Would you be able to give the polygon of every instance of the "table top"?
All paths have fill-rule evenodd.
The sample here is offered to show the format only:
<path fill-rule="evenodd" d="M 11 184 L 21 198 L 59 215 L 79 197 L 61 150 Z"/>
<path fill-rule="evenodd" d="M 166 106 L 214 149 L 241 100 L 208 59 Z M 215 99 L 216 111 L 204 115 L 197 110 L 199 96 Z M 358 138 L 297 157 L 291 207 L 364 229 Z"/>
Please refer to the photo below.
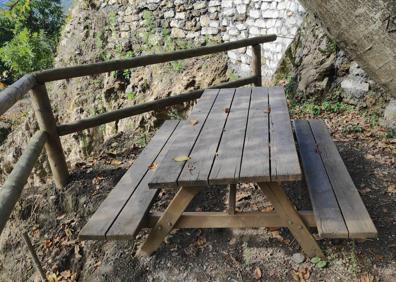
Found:
<path fill-rule="evenodd" d="M 266 88 L 262 87 L 251 88 L 207 89 L 198 101 L 187 120 L 173 133 L 176 137 L 162 160 L 158 165 L 149 184 L 149 188 L 175 188 L 183 186 L 202 186 L 232 184 L 243 182 L 269 182 L 292 181 L 301 180 L 301 170 L 294 139 L 286 99 L 283 88 L 279 87 Z"/>

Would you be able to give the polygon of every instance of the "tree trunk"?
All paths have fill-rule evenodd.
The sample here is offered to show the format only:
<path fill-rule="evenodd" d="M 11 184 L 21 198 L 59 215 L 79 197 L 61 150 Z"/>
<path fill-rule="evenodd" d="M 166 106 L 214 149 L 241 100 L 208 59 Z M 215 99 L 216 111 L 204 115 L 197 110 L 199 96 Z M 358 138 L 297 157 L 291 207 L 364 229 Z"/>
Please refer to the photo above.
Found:
<path fill-rule="evenodd" d="M 396 0 L 331 0 L 300 0 L 301 4 L 310 12 L 314 14 L 321 22 L 328 33 L 347 54 L 354 60 L 368 73 L 370 77 L 389 91 L 392 96 L 396 97 Z"/>

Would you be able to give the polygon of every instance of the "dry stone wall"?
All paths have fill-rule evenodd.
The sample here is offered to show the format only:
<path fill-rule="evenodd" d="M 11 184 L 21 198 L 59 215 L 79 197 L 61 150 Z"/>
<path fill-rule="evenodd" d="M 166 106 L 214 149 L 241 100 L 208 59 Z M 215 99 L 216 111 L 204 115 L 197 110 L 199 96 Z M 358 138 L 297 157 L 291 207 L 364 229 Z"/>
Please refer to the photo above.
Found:
<path fill-rule="evenodd" d="M 209 40 L 213 40 L 225 42 L 268 34 L 278 34 L 278 41 L 262 45 L 262 70 L 264 78 L 270 78 L 275 71 L 287 47 L 291 42 L 301 23 L 305 12 L 297 0 L 221 0 L 201 1 L 179 0 L 172 1 L 168 0 L 146 0 L 142 1 L 130 0 L 101 0 L 100 8 L 117 11 L 117 25 L 118 31 L 115 35 L 114 42 L 119 42 L 120 38 L 126 41 L 147 24 L 147 17 L 152 17 L 153 22 L 156 26 L 169 31 L 172 38 L 190 40 L 202 43 Z M 247 75 L 250 71 L 251 52 L 250 48 L 243 48 L 227 52 L 231 66 L 240 75 Z"/>

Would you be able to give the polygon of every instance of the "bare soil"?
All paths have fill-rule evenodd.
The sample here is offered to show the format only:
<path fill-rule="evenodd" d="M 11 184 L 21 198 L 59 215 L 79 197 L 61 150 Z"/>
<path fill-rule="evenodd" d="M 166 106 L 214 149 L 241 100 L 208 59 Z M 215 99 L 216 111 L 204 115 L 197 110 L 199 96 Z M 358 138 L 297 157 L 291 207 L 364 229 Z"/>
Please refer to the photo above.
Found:
<path fill-rule="evenodd" d="M 386 137 L 379 127 L 371 128 L 358 112 L 348 113 L 324 114 L 318 118 L 324 119 L 330 127 L 337 146 L 379 232 L 379 238 L 375 240 L 320 240 L 319 244 L 326 254 L 328 265 L 321 270 L 308 260 L 299 264 L 293 261 L 292 255 L 302 251 L 287 229 L 248 229 L 244 230 L 206 229 L 177 230 L 168 236 L 157 253 L 148 258 L 135 258 L 135 251 L 147 235 L 147 231 L 142 231 L 135 241 L 103 242 L 79 242 L 76 237 L 79 231 L 142 149 L 135 143 L 141 136 L 120 134 L 96 149 L 95 157 L 77 164 L 73 170 L 71 183 L 61 191 L 49 186 L 43 186 L 38 189 L 28 188 L 24 193 L 10 222 L 0 238 L 0 281 L 38 281 L 29 255 L 20 235 L 23 230 L 28 230 L 43 265 L 53 281 L 255 281 L 292 281 L 302 277 L 301 281 L 396 281 L 396 173 L 395 169 L 396 141 Z M 237 206 L 239 211 L 271 209 L 271 205 L 254 184 L 243 184 L 238 187 Z M 197 197 L 188 210 L 224 210 L 226 206 L 226 190 L 218 187 L 208 190 Z M 287 186 L 287 191 L 298 208 L 309 208 L 307 190 L 300 182 Z M 172 197 L 172 192 L 162 192 L 155 206 L 156 210 L 162 210 Z M 346 132 L 345 127 L 352 122 L 361 124 L 364 132 Z M 294 117 L 310 118 L 302 113 Z"/>

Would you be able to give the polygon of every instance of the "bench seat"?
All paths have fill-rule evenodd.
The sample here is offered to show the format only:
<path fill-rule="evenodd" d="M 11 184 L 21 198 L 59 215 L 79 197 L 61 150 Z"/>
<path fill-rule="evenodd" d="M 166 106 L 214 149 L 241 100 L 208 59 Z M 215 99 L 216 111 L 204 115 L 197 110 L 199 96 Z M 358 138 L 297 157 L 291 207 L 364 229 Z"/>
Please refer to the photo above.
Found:
<path fill-rule="evenodd" d="M 174 120 L 169 120 L 164 123 L 131 167 L 127 171 L 83 228 L 79 234 L 79 239 L 84 240 L 104 240 L 108 239 L 117 240 L 127 239 L 132 240 L 140 229 L 143 221 L 159 190 L 148 189 L 148 183 L 151 179 L 156 167 L 167 151 L 169 146 L 176 137 L 175 130 L 180 127 L 182 122 Z"/>
<path fill-rule="evenodd" d="M 377 236 L 377 231 L 363 202 L 331 137 L 324 122 L 320 120 L 297 120 L 293 123 L 306 183 L 308 188 L 319 235 L 322 238 L 372 238 Z"/>

